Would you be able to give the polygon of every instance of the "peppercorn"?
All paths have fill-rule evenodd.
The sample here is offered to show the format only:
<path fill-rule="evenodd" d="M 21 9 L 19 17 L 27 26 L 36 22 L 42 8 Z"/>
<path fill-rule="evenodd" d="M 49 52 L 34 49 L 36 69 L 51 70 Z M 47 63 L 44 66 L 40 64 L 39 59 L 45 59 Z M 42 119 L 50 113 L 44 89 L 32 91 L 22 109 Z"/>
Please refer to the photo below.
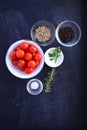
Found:
<path fill-rule="evenodd" d="M 61 28 L 59 31 L 59 36 L 62 42 L 67 43 L 73 40 L 75 36 L 74 31 L 71 27 L 63 27 L 65 28 Z"/>

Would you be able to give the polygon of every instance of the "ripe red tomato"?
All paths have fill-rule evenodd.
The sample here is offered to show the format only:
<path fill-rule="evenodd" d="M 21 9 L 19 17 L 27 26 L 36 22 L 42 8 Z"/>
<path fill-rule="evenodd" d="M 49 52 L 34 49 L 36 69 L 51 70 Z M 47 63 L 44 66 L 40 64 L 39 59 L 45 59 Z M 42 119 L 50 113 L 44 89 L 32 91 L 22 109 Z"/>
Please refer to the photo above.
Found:
<path fill-rule="evenodd" d="M 10 57 L 13 61 L 14 60 L 18 57 L 16 57 L 16 53 L 17 52 L 13 51 L 11 52 L 10 53 Z"/>
<path fill-rule="evenodd" d="M 23 59 L 19 59 L 17 63 L 17 64 L 19 68 L 23 68 L 25 65 L 25 61 Z"/>
<path fill-rule="evenodd" d="M 35 66 L 35 61 L 34 60 L 30 60 L 27 65 L 28 65 L 29 68 L 34 68 Z"/>
<path fill-rule="evenodd" d="M 29 50 L 32 54 L 33 53 L 37 52 L 37 48 L 33 45 L 32 44 L 29 48 Z"/>
<path fill-rule="evenodd" d="M 35 58 L 36 61 L 40 61 L 42 59 L 42 55 L 39 53 L 37 53 L 34 58 Z"/>
<path fill-rule="evenodd" d="M 17 66 L 17 60 L 12 60 L 12 64 L 15 66 Z"/>
<path fill-rule="evenodd" d="M 19 58 L 23 58 L 25 54 L 25 52 L 21 49 L 16 51 L 16 56 Z"/>
<path fill-rule="evenodd" d="M 19 45 L 16 49 L 16 51 L 21 49 L 21 47 Z"/>
<path fill-rule="evenodd" d="M 25 54 L 25 58 L 24 56 L 25 60 L 27 60 L 28 61 L 32 59 L 32 54 L 28 52 Z"/>
<path fill-rule="evenodd" d="M 22 42 L 20 45 L 20 46 L 23 50 L 27 50 L 29 46 L 30 45 L 26 42 Z"/>
<path fill-rule="evenodd" d="M 40 62 L 39 61 L 35 61 L 36 68 L 38 66 Z"/>
<path fill-rule="evenodd" d="M 25 67 L 19 67 L 20 70 L 23 71 L 25 70 Z"/>
<path fill-rule="evenodd" d="M 30 74 L 35 70 L 32 68 L 26 68 L 25 71 L 25 73 Z"/>
<path fill-rule="evenodd" d="M 33 57 L 37 54 L 36 53 L 32 53 Z"/>

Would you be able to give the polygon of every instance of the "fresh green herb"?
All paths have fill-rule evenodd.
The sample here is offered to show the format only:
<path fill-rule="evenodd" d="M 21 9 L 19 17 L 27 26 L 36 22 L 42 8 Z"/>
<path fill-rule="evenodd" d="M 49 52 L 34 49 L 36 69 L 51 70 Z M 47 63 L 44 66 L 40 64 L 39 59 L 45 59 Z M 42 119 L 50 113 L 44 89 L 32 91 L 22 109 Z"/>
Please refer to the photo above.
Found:
<path fill-rule="evenodd" d="M 53 51 L 52 53 L 48 53 L 49 56 L 51 61 L 54 60 L 56 64 L 58 58 L 60 55 L 61 50 L 60 47 L 56 47 Z"/>
<path fill-rule="evenodd" d="M 49 71 L 48 75 L 45 80 L 45 84 L 43 85 L 45 85 L 45 89 L 44 90 L 46 93 L 51 92 L 51 87 L 53 82 L 55 78 L 56 73 L 56 69 L 54 68 L 52 68 L 50 72 Z"/>

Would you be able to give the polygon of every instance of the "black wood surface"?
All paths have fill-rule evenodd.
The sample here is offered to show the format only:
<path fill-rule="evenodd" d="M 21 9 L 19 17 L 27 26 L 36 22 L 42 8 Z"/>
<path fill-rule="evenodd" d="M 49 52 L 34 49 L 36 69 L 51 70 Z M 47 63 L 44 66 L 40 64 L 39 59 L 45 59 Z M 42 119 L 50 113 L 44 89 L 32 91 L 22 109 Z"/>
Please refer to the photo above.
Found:
<path fill-rule="evenodd" d="M 87 31 L 86 17 L 85 15 L 87 10 L 83 8 L 87 8 L 84 2 L 79 0 L 18 0 L 5 0 L 1 0 L 0 5 L 0 130 L 30 130 L 60 130 L 58 129 L 65 130 L 69 130 L 80 129 L 84 130 L 86 128 L 87 118 L 87 108 L 86 103 L 87 105 L 87 100 L 86 91 L 87 93 L 86 84 L 86 78 L 85 74 L 87 71 L 86 61 L 87 59 L 87 55 L 86 51 L 87 51 L 86 39 L 85 35 Z M 52 23 L 56 28 L 59 23 L 67 19 L 72 20 L 76 22 L 80 25 L 82 32 L 82 37 L 80 41 L 76 46 L 69 48 L 64 47 L 59 44 L 56 40 L 50 45 L 46 47 L 41 48 L 45 51 L 49 48 L 55 46 L 60 46 L 64 54 L 64 62 L 60 67 L 56 68 L 56 72 L 57 72 L 54 84 L 52 85 L 52 89 L 51 93 L 47 93 L 47 94 L 43 91 L 39 96 L 33 96 L 28 93 L 26 89 L 26 84 L 29 79 L 25 80 L 17 78 L 10 73 L 7 68 L 5 62 L 5 57 L 7 50 L 11 44 L 18 40 L 23 39 L 30 39 L 31 41 L 30 32 L 31 28 L 34 23 L 40 20 L 46 20 Z M 51 71 L 49 67 L 45 65 L 43 69 L 35 78 L 40 79 L 44 84 L 44 77 L 46 77 L 48 72 Z"/>

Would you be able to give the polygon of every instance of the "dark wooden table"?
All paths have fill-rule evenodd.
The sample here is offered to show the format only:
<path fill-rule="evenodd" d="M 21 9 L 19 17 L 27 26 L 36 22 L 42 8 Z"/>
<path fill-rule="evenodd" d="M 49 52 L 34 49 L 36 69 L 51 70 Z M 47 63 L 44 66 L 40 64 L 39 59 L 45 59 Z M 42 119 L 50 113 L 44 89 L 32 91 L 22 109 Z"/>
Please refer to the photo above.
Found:
<path fill-rule="evenodd" d="M 86 82 L 87 77 L 85 75 L 87 71 L 86 61 L 87 59 L 87 45 L 85 44 L 86 40 L 85 34 L 87 31 L 86 16 L 86 12 L 87 12 L 85 3 L 79 0 L 24 0 L 6 0 L 1 0 L 0 5 L 0 130 L 39 130 L 60 130 L 58 129 L 64 130 L 85 129 L 87 125 L 87 98 L 86 93 L 87 91 L 86 86 L 87 80 Z M 5 57 L 7 50 L 12 43 L 18 40 L 23 39 L 30 39 L 31 41 L 30 32 L 31 28 L 34 23 L 40 20 L 46 20 L 52 23 L 56 28 L 59 23 L 67 19 L 72 20 L 76 22 L 80 25 L 82 32 L 82 37 L 78 45 L 69 48 L 61 46 L 56 40 L 50 45 L 46 47 L 41 48 L 45 51 L 49 48 L 55 46 L 60 46 L 64 54 L 65 59 L 63 63 L 60 67 L 56 68 L 56 75 L 54 84 L 52 85 L 52 89 L 50 93 L 46 93 L 43 91 L 39 96 L 33 96 L 28 93 L 26 89 L 26 84 L 29 79 L 25 79 L 25 80 L 17 78 L 10 73 L 7 68 L 5 62 Z M 37 78 L 44 82 L 44 77 L 46 77 L 48 72 L 51 71 L 49 67 L 45 65 L 43 69 L 35 78 Z"/>

